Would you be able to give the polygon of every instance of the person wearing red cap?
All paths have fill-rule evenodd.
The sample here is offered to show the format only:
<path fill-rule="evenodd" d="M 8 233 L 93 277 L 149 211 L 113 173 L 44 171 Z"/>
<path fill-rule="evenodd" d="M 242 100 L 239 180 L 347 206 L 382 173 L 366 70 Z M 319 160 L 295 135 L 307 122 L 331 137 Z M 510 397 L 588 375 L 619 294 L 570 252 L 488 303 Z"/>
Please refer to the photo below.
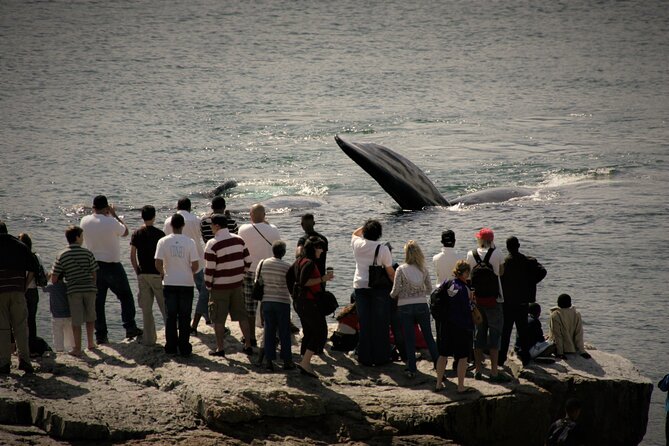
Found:
<path fill-rule="evenodd" d="M 489 228 L 483 228 L 475 234 L 478 245 L 477 249 L 468 252 L 467 261 L 472 268 L 471 277 L 477 304 L 483 316 L 483 322 L 476 327 L 474 346 L 475 366 L 475 379 L 479 380 L 483 379 L 482 370 L 483 351 L 488 348 L 491 361 L 490 382 L 507 382 L 511 379 L 507 375 L 498 372 L 498 360 L 503 322 L 503 316 L 502 305 L 504 301 L 501 285 L 499 278 L 503 273 L 504 255 L 494 247 L 494 232 Z M 492 277 L 492 283 L 487 283 L 485 288 L 477 283 L 477 270 L 491 269 L 496 277 Z"/>

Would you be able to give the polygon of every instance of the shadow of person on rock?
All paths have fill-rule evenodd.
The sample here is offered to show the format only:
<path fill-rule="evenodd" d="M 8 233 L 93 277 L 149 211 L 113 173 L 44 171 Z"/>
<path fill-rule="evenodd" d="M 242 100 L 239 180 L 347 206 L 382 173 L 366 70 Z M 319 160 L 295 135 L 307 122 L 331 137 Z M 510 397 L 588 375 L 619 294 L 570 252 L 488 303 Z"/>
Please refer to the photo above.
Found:
<path fill-rule="evenodd" d="M 44 399 L 62 400 L 64 398 L 73 398 L 88 394 L 90 391 L 84 386 L 67 382 L 67 378 L 75 375 L 80 377 L 80 383 L 87 382 L 87 379 L 81 379 L 81 370 L 75 367 L 64 366 L 63 371 L 72 373 L 59 375 L 51 374 L 43 374 L 41 373 L 24 376 L 21 380 L 17 381 L 16 388 L 22 390 L 31 396 Z"/>

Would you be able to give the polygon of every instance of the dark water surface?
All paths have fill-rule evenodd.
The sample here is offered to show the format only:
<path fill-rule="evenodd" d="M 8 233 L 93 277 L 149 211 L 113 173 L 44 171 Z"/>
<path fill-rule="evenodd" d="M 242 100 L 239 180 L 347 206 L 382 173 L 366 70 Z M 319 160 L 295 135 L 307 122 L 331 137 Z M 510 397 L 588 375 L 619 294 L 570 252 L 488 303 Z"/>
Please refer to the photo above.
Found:
<path fill-rule="evenodd" d="M 474 232 L 484 225 L 494 228 L 500 246 L 508 235 L 519 236 L 522 250 L 539 258 L 549 271 L 537 297 L 546 314 L 560 292 L 570 293 L 584 317 L 587 343 L 631 359 L 654 383 L 668 371 L 667 314 L 669 269 L 661 254 L 669 232 L 668 166 L 669 10 L 664 1 L 592 2 L 398 2 L 237 2 L 198 0 L 194 1 L 106 1 L 0 2 L 0 215 L 12 233 L 28 232 L 48 266 L 65 243 L 63 229 L 87 213 L 93 196 L 104 192 L 118 207 L 133 230 L 141 224 L 138 208 L 148 203 L 157 206 L 161 225 L 182 195 L 191 196 L 196 214 L 208 212 L 207 192 L 232 177 L 240 184 L 226 198 L 237 219 L 245 220 L 249 204 L 274 197 L 293 196 L 268 216 L 292 246 L 300 235 L 299 216 L 308 209 L 317 215 L 317 229 L 331 239 L 329 258 L 337 276 L 332 288 L 343 302 L 350 292 L 354 267 L 349 245 L 351 232 L 370 216 L 382 220 L 385 238 L 395 246 L 398 261 L 403 242 L 414 237 L 429 255 L 438 252 L 440 231 L 454 228 L 462 254 L 474 244 Z M 493 186 L 528 186 L 538 188 L 534 196 L 510 202 L 402 213 L 380 187 L 337 148 L 332 136 L 385 144 L 417 163 L 448 198 Z M 663 394 L 654 391 L 645 445 L 663 445 Z M 119 303 L 112 296 L 107 306 L 112 338 L 122 338 Z M 42 294 L 38 329 L 49 339 L 50 325 L 46 296 Z M 122 254 L 129 272 L 129 250 L 124 239 Z"/>

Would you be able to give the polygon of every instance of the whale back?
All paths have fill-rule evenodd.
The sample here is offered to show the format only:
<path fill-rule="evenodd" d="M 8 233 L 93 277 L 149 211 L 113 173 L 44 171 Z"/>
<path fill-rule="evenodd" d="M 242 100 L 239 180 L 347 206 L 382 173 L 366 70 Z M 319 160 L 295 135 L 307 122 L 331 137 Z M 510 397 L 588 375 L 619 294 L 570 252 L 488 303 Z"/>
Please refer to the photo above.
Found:
<path fill-rule="evenodd" d="M 449 203 L 420 169 L 408 159 L 385 147 L 374 143 L 358 143 L 346 141 L 335 135 L 336 142 L 345 153 L 374 179 L 400 206 L 404 210 L 420 210 L 427 206 L 449 206 Z"/>

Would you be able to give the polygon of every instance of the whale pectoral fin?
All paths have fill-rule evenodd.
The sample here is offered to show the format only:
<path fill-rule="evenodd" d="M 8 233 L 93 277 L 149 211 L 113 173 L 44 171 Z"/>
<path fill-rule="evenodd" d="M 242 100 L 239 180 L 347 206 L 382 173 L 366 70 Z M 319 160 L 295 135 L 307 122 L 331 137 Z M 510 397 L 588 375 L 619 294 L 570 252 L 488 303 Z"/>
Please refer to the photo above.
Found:
<path fill-rule="evenodd" d="M 340 136 L 335 136 L 335 140 L 341 149 L 364 170 L 405 210 L 420 210 L 427 206 L 449 206 L 449 202 L 444 198 L 434 185 L 421 170 L 408 159 L 381 145 L 370 143 L 357 143 L 345 141 Z"/>

